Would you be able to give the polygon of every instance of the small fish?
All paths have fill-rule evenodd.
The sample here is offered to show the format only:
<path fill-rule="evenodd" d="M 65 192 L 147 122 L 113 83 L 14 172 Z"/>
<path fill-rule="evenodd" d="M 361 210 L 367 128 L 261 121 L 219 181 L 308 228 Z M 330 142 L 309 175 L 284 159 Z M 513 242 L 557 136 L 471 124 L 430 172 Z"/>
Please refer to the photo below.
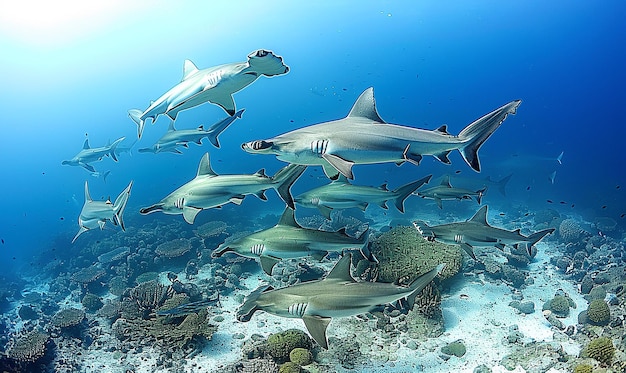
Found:
<path fill-rule="evenodd" d="M 5 243 L 4 239 L 1 239 L 1 243 L 4 244 Z"/>
<path fill-rule="evenodd" d="M 620 218 L 624 218 L 626 215 L 626 214 L 622 214 L 621 213 Z M 4 244 L 4 241 L 3 242 Z"/>
<path fill-rule="evenodd" d="M 456 170 L 455 173 L 457 174 L 461 173 L 461 170 Z"/>
<path fill-rule="evenodd" d="M 528 191 L 532 188 L 529 186 L 525 189 Z"/>
<path fill-rule="evenodd" d="M 553 203 L 553 201 L 549 199 L 546 201 L 549 203 Z"/>
<path fill-rule="evenodd" d="M 608 206 L 604 205 L 603 204 L 602 209 L 606 209 L 607 207 Z"/>
<path fill-rule="evenodd" d="M 505 215 L 505 213 L 501 213 L 498 215 L 503 216 Z"/>
<path fill-rule="evenodd" d="M 566 204 L 568 203 L 564 201 L 560 201 L 560 204 Z"/>
<path fill-rule="evenodd" d="M 618 185 L 617 184 L 616 189 L 620 189 L 620 185 Z"/>

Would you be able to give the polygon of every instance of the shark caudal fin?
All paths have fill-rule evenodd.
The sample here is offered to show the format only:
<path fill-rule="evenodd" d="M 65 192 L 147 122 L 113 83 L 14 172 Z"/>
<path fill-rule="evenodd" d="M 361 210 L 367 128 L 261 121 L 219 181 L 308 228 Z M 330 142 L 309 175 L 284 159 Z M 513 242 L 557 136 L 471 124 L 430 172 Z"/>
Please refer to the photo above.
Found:
<path fill-rule="evenodd" d="M 446 265 L 447 264 L 443 263 L 437 266 L 429 271 L 423 274 L 418 277 L 408 286 L 411 292 L 407 297 L 409 307 L 411 308 L 415 302 L 415 297 L 438 275 L 439 275 Z"/>
<path fill-rule="evenodd" d="M 293 184 L 302 174 L 305 170 L 306 166 L 302 165 L 290 164 L 276 172 L 272 179 L 275 184 L 273 187 L 277 192 L 281 198 L 290 208 L 295 210 L 295 206 L 293 198 L 290 189 Z"/>
<path fill-rule="evenodd" d="M 471 123 L 459 133 L 458 137 L 463 143 L 459 150 L 463 158 L 470 167 L 480 173 L 480 162 L 478 156 L 478 152 L 481 146 L 495 131 L 499 127 L 509 114 L 515 114 L 517 109 L 521 103 L 521 100 L 515 100 L 485 115 Z"/>
<path fill-rule="evenodd" d="M 254 72 L 259 75 L 272 76 L 285 74 L 289 71 L 289 67 L 283 63 L 282 57 L 275 55 L 272 51 L 261 49 L 253 52 L 248 55 L 248 63 L 249 63 L 251 72 Z"/>
<path fill-rule="evenodd" d="M 398 196 L 394 199 L 394 203 L 396 207 L 400 212 L 404 213 L 404 201 L 414 192 L 423 185 L 428 183 L 432 177 L 432 174 L 413 182 L 409 183 L 394 190 L 392 192 Z"/>
<path fill-rule="evenodd" d="M 262 285 L 255 290 L 250 293 L 245 299 L 243 304 L 237 309 L 236 313 L 236 317 L 238 321 L 243 322 L 248 322 L 256 311 L 259 310 L 258 303 L 258 298 L 265 292 L 273 290 L 273 288 L 269 285 Z"/>
<path fill-rule="evenodd" d="M 130 109 L 128 112 L 130 118 L 137 124 L 138 128 L 138 138 L 140 139 L 142 135 L 144 128 L 145 124 L 144 120 L 140 119 L 143 113 L 141 110 L 137 109 Z"/>
<path fill-rule="evenodd" d="M 232 124 L 236 119 L 240 119 L 245 109 L 241 109 L 233 115 L 224 119 L 217 123 L 212 126 L 207 132 L 209 132 L 207 137 L 213 146 L 220 149 L 220 145 L 219 141 L 218 136 Z"/>
<path fill-rule="evenodd" d="M 109 150 L 107 154 L 115 161 L 117 162 L 118 160 L 116 152 L 115 152 L 117 147 L 125 138 L 126 137 L 122 137 L 118 139 L 111 144 Z"/>
<path fill-rule="evenodd" d="M 526 248 L 529 255 L 532 255 L 532 247 L 544 237 L 549 234 L 553 233 L 555 230 L 555 228 L 548 228 L 532 234 L 527 237 L 528 241 L 526 244 Z"/>
<path fill-rule="evenodd" d="M 127 204 L 130 193 L 133 184 L 132 180 L 127 187 L 120 193 L 113 204 L 114 216 L 113 220 L 114 224 L 119 225 L 123 231 L 125 231 L 125 227 L 123 219 L 123 214 Z"/>
<path fill-rule="evenodd" d="M 497 186 L 500 193 L 504 196 L 506 196 L 506 186 L 507 184 L 510 180 L 513 175 L 514 174 L 510 174 L 498 181 L 492 180 L 490 176 L 487 177 L 487 181 Z"/>

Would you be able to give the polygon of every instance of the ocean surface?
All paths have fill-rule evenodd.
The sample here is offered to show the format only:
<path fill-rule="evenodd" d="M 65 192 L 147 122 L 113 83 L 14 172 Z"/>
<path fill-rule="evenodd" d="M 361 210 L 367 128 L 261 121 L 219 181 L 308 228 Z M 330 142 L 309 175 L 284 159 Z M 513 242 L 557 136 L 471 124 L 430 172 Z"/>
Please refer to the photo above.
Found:
<path fill-rule="evenodd" d="M 391 163 L 354 166 L 354 185 L 397 187 L 431 174 L 433 187 L 447 173 L 455 185 L 474 185 L 511 176 L 502 194 L 495 185 L 489 186 L 480 204 L 489 206 L 489 223 L 510 230 L 522 228 L 525 235 L 540 229 L 532 217 L 549 210 L 561 221 L 572 218 L 586 233 L 580 237 L 583 248 L 594 235 L 606 240 L 612 257 L 623 258 L 626 223 L 625 114 L 626 5 L 622 2 L 552 1 L 503 2 L 499 1 L 370 1 L 301 2 L 273 1 L 101 2 L 83 4 L 70 1 L 46 5 L 28 1 L 10 5 L 0 16 L 0 95 L 2 106 L 0 161 L 2 208 L 0 215 L 0 277 L 5 284 L 0 301 L 5 337 L 0 348 L 5 369 L 19 369 L 6 354 L 24 328 L 49 331 L 48 321 L 58 309 L 81 306 L 81 299 L 89 292 L 104 300 L 115 300 L 105 283 L 122 272 L 98 261 L 98 255 L 119 246 L 129 248 L 131 254 L 147 244 L 153 251 L 160 243 L 182 237 L 190 240 L 199 226 L 218 220 L 228 226 L 221 240 L 192 247 L 200 270 L 189 281 L 215 274 L 208 254 L 229 236 L 268 228 L 276 223 L 286 204 L 270 189 L 265 202 L 250 194 L 242 202 L 200 212 L 192 226 L 179 215 L 138 213 L 195 177 L 201 157 L 208 152 L 213 170 L 218 174 L 252 174 L 263 168 L 270 177 L 287 164 L 273 156 L 242 151 L 242 143 L 272 137 L 299 128 L 345 117 L 360 94 L 372 86 L 379 115 L 388 123 L 431 130 L 445 124 L 453 136 L 478 118 L 513 100 L 522 101 L 515 115 L 510 115 L 480 149 L 481 173 L 473 172 L 457 151 L 450 152 L 450 165 L 426 155 L 420 165 Z M 290 72 L 269 78 L 264 76 L 234 95 L 235 107 L 246 112 L 219 136 L 219 150 L 204 139 L 202 145 L 191 143 L 178 154 L 138 152 L 153 145 L 167 130 L 170 120 L 160 115 L 153 124 L 147 123 L 140 140 L 128 109 L 143 109 L 182 80 L 184 60 L 191 60 L 199 69 L 246 60 L 248 55 L 261 48 L 281 56 Z M 475 201 L 444 201 L 442 210 L 431 200 L 410 196 L 403 215 L 390 202 L 388 211 L 372 203 L 364 213 L 354 208 L 344 213 L 369 223 L 371 233 L 381 234 L 394 226 L 424 220 L 434 224 L 469 219 L 479 208 Z M 124 218 L 126 234 L 109 220 L 104 229 L 90 229 L 71 242 L 79 228 L 77 220 L 83 206 L 85 180 L 95 201 L 113 200 L 133 180 Z M 31 305 L 39 316 L 25 321 L 18 313 L 26 294 L 39 291 L 44 299 L 58 276 L 68 278 L 92 264 L 107 270 L 98 289 L 72 284 L 67 293 L 47 297 L 58 306 L 47 314 L 40 303 Z M 446 371 L 447 358 L 429 365 L 408 354 L 395 357 L 396 365 L 356 363 L 334 367 L 328 356 L 316 362 L 329 370 L 387 371 Z M 62 165 L 82 149 L 85 139 L 95 148 L 122 137 L 129 151 L 91 163 L 97 174 L 78 166 Z M 207 103 L 180 112 L 175 123 L 178 130 L 211 125 L 228 116 L 220 106 Z M 547 267 L 559 268 L 556 262 L 570 248 L 557 231 L 536 246 Z M 182 281 L 192 255 L 184 260 L 151 262 L 143 266 L 167 285 L 166 273 L 177 273 Z M 269 277 L 248 259 L 246 286 L 234 288 L 232 308 Z M 57 347 L 62 336 L 49 332 L 52 339 L 42 360 L 17 366 L 52 371 L 65 350 Z M 292 187 L 293 196 L 329 182 L 319 166 L 310 166 Z M 617 267 L 605 289 L 615 294 L 623 310 L 624 296 L 609 286 L 624 283 L 624 260 L 615 259 L 610 266 L 587 266 L 598 273 Z M 481 365 L 495 370 L 504 365 L 501 356 L 485 361 L 478 354 L 465 356 L 457 371 L 472 371 Z M 250 323 L 257 327 L 259 314 L 275 326 L 305 330 L 303 322 L 257 312 Z M 184 369 L 153 360 L 144 366 L 123 351 L 135 371 L 173 371 Z M 574 294 L 581 280 L 555 268 L 556 290 L 569 287 Z M 317 210 L 296 206 L 296 219 L 322 219 Z M 467 293 L 458 282 L 442 290 L 444 299 Z M 624 356 L 625 342 L 615 337 L 616 358 L 610 364 L 592 363 L 607 368 Z M 478 266 L 465 265 L 463 280 L 483 275 Z M 203 357 L 210 361 L 211 340 L 187 361 Z M 229 353 L 240 356 L 241 338 L 227 343 Z M 555 371 L 569 371 L 578 357 L 571 354 L 570 365 L 550 366 Z M 535 314 L 541 316 L 542 302 L 555 294 L 537 296 Z M 104 371 L 125 368 L 118 355 Z M 84 361 L 73 366 L 80 371 L 99 371 Z M 319 268 L 329 270 L 337 260 L 332 254 Z M 107 324 L 89 311 L 85 322 Z M 93 343 L 82 345 L 85 355 L 99 350 Z M 136 274 L 125 276 L 129 290 L 134 287 Z M 205 283 L 200 286 L 205 296 L 213 292 Z M 359 319 L 351 317 L 346 336 Z M 343 319 L 334 319 L 328 332 L 341 323 Z M 586 340 L 571 343 L 584 349 Z M 222 368 L 236 362 L 224 358 Z"/>

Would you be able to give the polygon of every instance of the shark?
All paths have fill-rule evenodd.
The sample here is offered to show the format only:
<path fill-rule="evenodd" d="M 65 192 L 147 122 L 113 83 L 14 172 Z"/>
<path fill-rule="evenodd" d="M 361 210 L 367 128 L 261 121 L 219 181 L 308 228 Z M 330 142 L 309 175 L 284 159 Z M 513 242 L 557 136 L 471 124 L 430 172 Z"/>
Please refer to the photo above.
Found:
<path fill-rule="evenodd" d="M 348 115 L 342 119 L 316 124 L 291 131 L 269 139 L 252 141 L 242 144 L 242 149 L 247 152 L 257 154 L 272 154 L 282 161 L 297 164 L 322 166 L 327 176 L 333 179 L 340 173 L 349 179 L 353 179 L 353 164 L 395 163 L 400 164 L 407 162 L 419 165 L 424 155 L 431 155 L 445 164 L 450 164 L 449 153 L 454 150 L 458 150 L 467 164 L 478 173 L 481 167 L 477 151 L 510 114 L 515 114 L 522 100 L 512 101 L 472 122 L 456 136 L 449 134 L 445 124 L 434 130 L 428 130 L 387 123 L 380 116 L 376 108 L 373 88 L 369 87 L 359 96 Z"/>
<path fill-rule="evenodd" d="M 239 174 L 219 175 L 214 172 L 210 164 L 209 153 L 205 153 L 200 162 L 196 177 L 180 187 L 155 204 L 141 209 L 140 213 L 144 215 L 159 211 L 168 214 L 182 214 L 184 219 L 187 223 L 192 224 L 200 210 L 212 208 L 218 208 L 227 203 L 241 204 L 246 195 L 252 194 L 263 200 L 267 199 L 264 192 L 268 189 L 274 189 L 287 205 L 294 208 L 294 204 L 290 189 L 293 184 L 305 170 L 307 166 L 297 165 L 289 165 L 281 169 L 272 177 L 266 176 L 264 168 L 253 174 Z"/>
<path fill-rule="evenodd" d="M 262 268 L 266 274 L 271 275 L 273 267 L 279 262 L 284 259 L 299 258 L 309 256 L 320 261 L 327 256 L 329 252 L 341 252 L 350 248 L 359 249 L 366 258 L 372 257 L 367 250 L 369 231 L 363 232 L 357 239 L 346 234 L 345 228 L 335 232 L 324 231 L 304 228 L 295 220 L 293 208 L 286 207 L 279 221 L 274 227 L 251 234 L 220 245 L 212 254 L 213 257 L 220 257 L 226 253 L 231 252 L 241 256 L 254 259 L 258 258 Z"/>
<path fill-rule="evenodd" d="M 332 318 L 347 317 L 370 312 L 378 306 L 404 299 L 411 297 L 418 293 L 440 273 L 446 264 L 441 264 L 418 277 L 408 285 L 402 285 L 394 283 L 364 282 L 357 282 L 352 276 L 350 272 L 351 255 L 347 254 L 343 256 L 324 279 L 304 282 L 282 288 L 274 289 L 270 286 L 262 286 L 258 288 L 245 298 L 244 303 L 237 309 L 237 319 L 241 322 L 246 322 L 250 320 L 255 312 L 261 310 L 276 316 L 302 319 L 311 337 L 324 349 L 328 349 L 326 330 Z"/>
<path fill-rule="evenodd" d="M 506 187 L 511 178 L 512 178 L 513 174 L 509 174 L 505 176 L 498 180 L 494 179 L 491 175 L 483 179 L 469 177 L 465 177 L 456 174 L 452 175 L 443 175 L 448 177 L 450 181 L 456 185 L 469 188 L 478 189 L 485 187 L 489 189 L 497 189 L 501 195 L 506 196 Z"/>
<path fill-rule="evenodd" d="M 119 225 L 124 232 L 125 228 L 123 218 L 123 214 L 126 207 L 133 183 L 133 181 L 119 194 L 113 203 L 108 199 L 105 201 L 94 201 L 90 195 L 87 181 L 85 181 L 84 192 L 86 198 L 78 219 L 79 230 L 73 238 L 72 242 L 73 244 L 80 235 L 89 230 L 97 228 L 104 229 L 106 222 L 109 221 L 115 225 Z"/>
<path fill-rule="evenodd" d="M 393 190 L 388 190 L 386 183 L 379 187 L 362 186 L 351 184 L 346 177 L 340 174 L 337 179 L 328 184 L 312 189 L 294 197 L 295 202 L 300 205 L 307 207 L 317 207 L 321 214 L 331 220 L 331 213 L 334 208 L 343 209 L 356 207 L 364 211 L 370 203 L 375 203 L 387 210 L 387 201 L 391 200 L 400 212 L 404 212 L 404 201 L 419 188 L 430 180 L 433 175 L 429 175 L 420 179 L 406 184 Z"/>
<path fill-rule="evenodd" d="M 138 139 L 142 136 L 146 120 L 150 119 L 153 124 L 159 115 L 167 115 L 171 120 L 175 120 L 179 112 L 208 102 L 221 106 L 232 117 L 236 112 L 235 103 L 232 95 L 246 87 L 255 81 L 261 76 L 271 77 L 285 74 L 289 72 L 289 67 L 283 63 L 282 57 L 275 55 L 272 51 L 260 49 L 249 54 L 245 62 L 230 63 L 204 69 L 198 69 L 194 63 L 189 60 L 185 60 L 183 66 L 183 77 L 181 82 L 176 85 L 150 104 L 146 110 L 133 109 L 129 110 L 129 116 L 138 125 Z"/>
<path fill-rule="evenodd" d="M 483 196 L 487 189 L 486 186 L 478 190 L 474 191 L 468 189 L 453 187 L 450 183 L 450 179 L 447 175 L 442 178 L 441 184 L 435 186 L 417 191 L 416 194 L 421 197 L 435 200 L 439 208 L 442 209 L 442 200 L 459 200 L 475 198 L 479 205 L 480 204 Z"/>
<path fill-rule="evenodd" d="M 81 166 L 91 173 L 96 172 L 95 168 L 88 163 L 90 163 L 102 160 L 105 155 L 117 162 L 118 160 L 116 152 L 118 146 L 126 137 L 121 137 L 118 139 L 102 147 L 91 148 L 89 144 L 89 140 L 85 139 L 82 150 L 77 153 L 72 159 L 62 161 L 62 165 Z"/>
<path fill-rule="evenodd" d="M 414 226 L 423 237 L 430 241 L 436 241 L 448 244 L 456 244 L 460 245 L 462 249 L 474 259 L 476 259 L 473 248 L 476 247 L 495 247 L 502 250 L 507 246 L 517 248 L 520 244 L 532 256 L 532 247 L 545 236 L 554 232 L 555 228 L 548 228 L 526 236 L 520 233 L 520 229 L 508 230 L 492 226 L 487 222 L 488 205 L 484 205 L 476 212 L 472 218 L 464 222 L 455 222 L 434 226 L 430 226 L 426 223 L 422 221 L 413 222 Z"/>
<path fill-rule="evenodd" d="M 234 114 L 215 123 L 207 129 L 202 125 L 195 129 L 190 129 L 178 130 L 175 128 L 174 121 L 171 121 L 167 132 L 154 144 L 149 148 L 142 148 L 137 151 L 142 152 L 148 152 L 155 153 L 169 152 L 177 154 L 183 154 L 178 148 L 180 146 L 187 148 L 190 141 L 202 146 L 202 139 L 207 137 L 213 146 L 220 148 L 218 136 L 236 120 L 241 117 L 245 109 L 241 109 Z"/>

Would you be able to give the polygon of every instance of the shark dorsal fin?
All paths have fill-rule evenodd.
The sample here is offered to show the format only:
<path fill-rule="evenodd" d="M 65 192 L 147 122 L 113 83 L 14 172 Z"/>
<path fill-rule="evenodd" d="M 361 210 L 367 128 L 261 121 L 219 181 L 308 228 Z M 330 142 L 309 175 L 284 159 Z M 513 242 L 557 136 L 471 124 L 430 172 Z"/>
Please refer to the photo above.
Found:
<path fill-rule="evenodd" d="M 443 134 L 450 135 L 447 130 L 447 125 L 444 124 L 435 130 L 433 131 Z"/>
<path fill-rule="evenodd" d="M 197 129 L 197 130 L 202 131 L 204 131 L 204 126 L 203 125 L 199 125 Z"/>
<path fill-rule="evenodd" d="M 379 115 L 376 108 L 374 95 L 372 86 L 363 92 L 356 101 L 347 117 L 349 118 L 360 117 L 369 119 L 373 121 L 381 123 L 386 123 Z"/>
<path fill-rule="evenodd" d="M 488 205 L 483 205 L 485 206 L 481 207 L 469 221 L 485 225 L 489 225 L 487 221 L 487 219 Z"/>
<path fill-rule="evenodd" d="M 217 176 L 217 175 L 212 169 L 210 165 L 209 155 L 208 151 L 201 159 L 197 173 L 197 176 Z"/>
<path fill-rule="evenodd" d="M 351 255 L 347 254 L 342 257 L 333 268 L 325 278 L 326 279 L 331 279 L 351 282 L 355 282 L 354 278 L 350 275 Z"/>
<path fill-rule="evenodd" d="M 266 172 L 265 174 L 265 169 L 263 168 L 259 169 L 254 175 L 256 176 L 263 177 L 267 177 Z"/>
<path fill-rule="evenodd" d="M 381 184 L 379 188 L 380 190 L 389 191 L 387 183 L 382 183 L 384 184 Z"/>
<path fill-rule="evenodd" d="M 87 140 L 86 138 L 83 146 L 83 149 L 90 149 L 89 142 L 88 138 Z"/>
<path fill-rule="evenodd" d="M 449 175 L 445 175 L 442 179 L 442 180 L 440 185 L 445 186 L 451 188 L 450 179 Z"/>
<path fill-rule="evenodd" d="M 185 80 L 190 76 L 198 72 L 198 69 L 195 64 L 191 61 L 187 59 L 187 60 L 184 61 L 183 70 L 183 76 L 182 80 L 184 81 Z"/>
<path fill-rule="evenodd" d="M 88 181 L 85 181 L 84 194 L 86 203 L 87 201 L 91 202 L 92 201 L 92 197 L 91 199 L 88 187 Z"/>
<path fill-rule="evenodd" d="M 169 124 L 168 129 L 167 131 L 169 132 L 176 131 L 175 125 L 175 121 L 173 120 L 171 120 Z"/>
<path fill-rule="evenodd" d="M 296 222 L 293 209 L 289 207 L 286 207 L 277 225 L 296 227 L 301 228 L 301 226 Z"/>

